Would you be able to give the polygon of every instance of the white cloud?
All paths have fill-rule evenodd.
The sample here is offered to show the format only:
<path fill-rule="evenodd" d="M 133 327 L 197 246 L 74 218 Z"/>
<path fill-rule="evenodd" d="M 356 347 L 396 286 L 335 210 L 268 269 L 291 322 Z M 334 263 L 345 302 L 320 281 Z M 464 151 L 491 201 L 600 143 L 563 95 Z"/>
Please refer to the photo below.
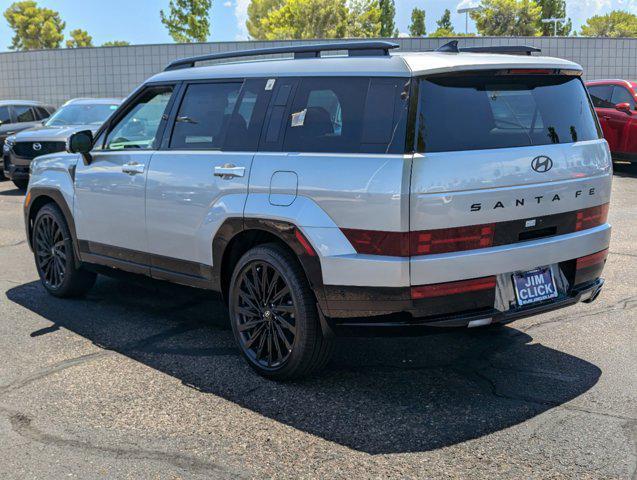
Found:
<path fill-rule="evenodd" d="M 223 5 L 224 7 L 229 8 L 233 6 L 232 1 L 229 0 L 223 3 Z"/>
<path fill-rule="evenodd" d="M 234 11 L 237 22 L 238 33 L 236 36 L 236 40 L 247 40 L 249 37 L 248 31 L 246 26 L 246 22 L 248 18 L 248 7 L 250 3 L 250 0 L 236 0 L 235 10 Z"/>

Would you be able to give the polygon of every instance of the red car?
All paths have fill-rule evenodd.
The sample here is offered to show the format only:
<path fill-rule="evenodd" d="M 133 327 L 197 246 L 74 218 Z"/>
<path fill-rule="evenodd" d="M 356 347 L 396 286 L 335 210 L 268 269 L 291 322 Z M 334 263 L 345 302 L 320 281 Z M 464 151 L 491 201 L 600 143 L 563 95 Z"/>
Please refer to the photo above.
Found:
<path fill-rule="evenodd" d="M 605 137 L 609 144 L 614 160 L 630 161 L 637 164 L 637 82 L 622 80 L 597 80 L 585 83 L 589 91 Z"/>

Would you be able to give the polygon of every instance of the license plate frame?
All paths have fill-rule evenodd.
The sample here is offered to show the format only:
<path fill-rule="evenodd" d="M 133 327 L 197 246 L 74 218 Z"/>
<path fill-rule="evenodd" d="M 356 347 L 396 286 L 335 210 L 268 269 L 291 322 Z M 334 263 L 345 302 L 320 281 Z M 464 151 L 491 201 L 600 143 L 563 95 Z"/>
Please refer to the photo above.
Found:
<path fill-rule="evenodd" d="M 530 271 L 516 272 L 512 275 L 512 281 L 518 307 L 523 307 L 553 299 L 559 296 L 552 271 L 550 267 L 539 267 Z"/>

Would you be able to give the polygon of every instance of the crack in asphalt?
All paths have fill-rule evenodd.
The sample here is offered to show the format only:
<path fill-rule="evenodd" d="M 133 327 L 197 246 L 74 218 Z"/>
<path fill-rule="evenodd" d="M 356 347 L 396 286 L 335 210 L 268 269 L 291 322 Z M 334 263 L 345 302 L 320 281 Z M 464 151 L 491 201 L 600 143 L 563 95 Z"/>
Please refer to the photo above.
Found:
<path fill-rule="evenodd" d="M 132 448 L 120 446 L 110 446 L 98 445 L 87 441 L 65 438 L 44 432 L 33 425 L 33 418 L 25 414 L 0 407 L 0 409 L 9 420 L 12 430 L 22 437 L 43 444 L 61 448 L 71 448 L 80 450 L 84 452 L 109 455 L 117 459 L 140 460 L 146 460 L 165 463 L 181 469 L 189 473 L 214 474 L 222 474 L 227 478 L 247 478 L 245 474 L 234 471 L 217 463 L 203 461 L 191 456 L 159 450 Z"/>

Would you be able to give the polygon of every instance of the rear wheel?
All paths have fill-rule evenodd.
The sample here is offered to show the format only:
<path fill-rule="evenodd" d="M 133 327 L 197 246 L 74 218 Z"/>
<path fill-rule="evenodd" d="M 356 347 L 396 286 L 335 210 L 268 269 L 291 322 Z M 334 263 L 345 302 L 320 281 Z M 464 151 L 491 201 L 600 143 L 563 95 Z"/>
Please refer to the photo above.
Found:
<path fill-rule="evenodd" d="M 84 295 L 92 288 L 96 279 L 96 274 L 77 267 L 70 231 L 66 221 L 60 209 L 55 204 L 47 204 L 38 211 L 34 224 L 32 240 L 36 266 L 42 283 L 46 290 L 51 294 L 58 297 L 72 297 Z"/>
<path fill-rule="evenodd" d="M 19 180 L 13 180 L 14 185 L 19 189 L 22 190 L 26 190 L 28 186 L 28 180 L 21 179 Z"/>
<path fill-rule="evenodd" d="M 315 298 L 298 260 L 289 252 L 275 243 L 252 248 L 239 260 L 231 280 L 229 296 L 229 307 L 233 332 L 244 356 L 252 367 L 261 375 L 275 380 L 289 380 L 307 375 L 323 367 L 331 354 L 333 342 L 322 335 Z"/>

